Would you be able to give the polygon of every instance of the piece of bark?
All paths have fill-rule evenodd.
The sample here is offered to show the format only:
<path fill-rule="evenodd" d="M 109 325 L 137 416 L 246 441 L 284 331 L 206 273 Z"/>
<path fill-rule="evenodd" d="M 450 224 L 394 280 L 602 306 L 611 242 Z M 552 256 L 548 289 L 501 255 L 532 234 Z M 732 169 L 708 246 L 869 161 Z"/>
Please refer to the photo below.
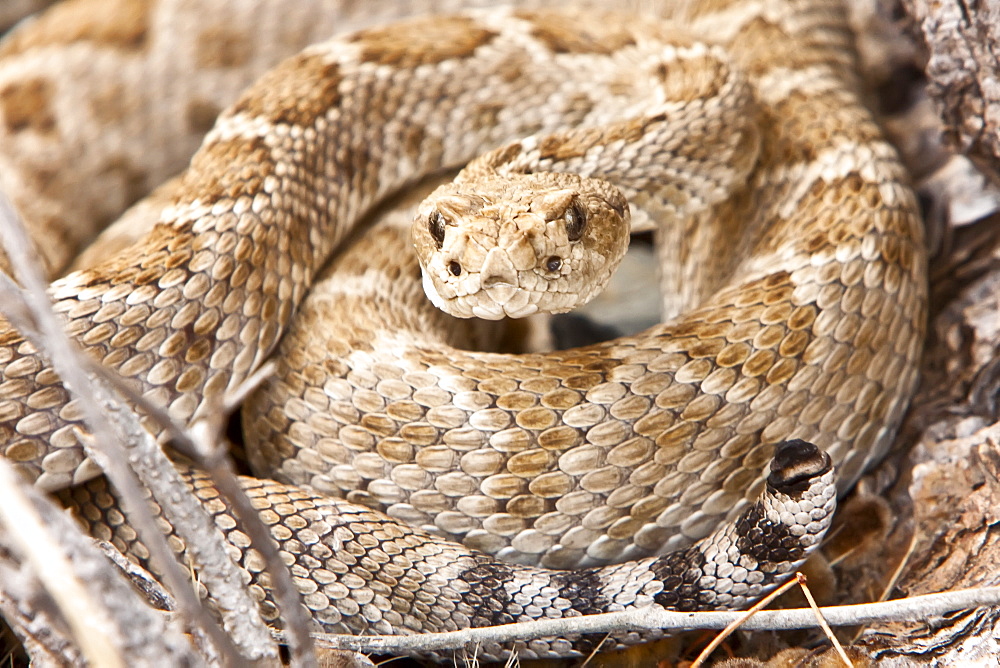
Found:
<path fill-rule="evenodd" d="M 1000 182 L 1000 3 L 974 0 L 903 0 L 906 9 L 919 26 L 924 38 L 929 56 L 926 69 L 928 77 L 928 92 L 935 102 L 944 124 L 946 136 L 959 152 L 968 155 L 982 169 Z"/>

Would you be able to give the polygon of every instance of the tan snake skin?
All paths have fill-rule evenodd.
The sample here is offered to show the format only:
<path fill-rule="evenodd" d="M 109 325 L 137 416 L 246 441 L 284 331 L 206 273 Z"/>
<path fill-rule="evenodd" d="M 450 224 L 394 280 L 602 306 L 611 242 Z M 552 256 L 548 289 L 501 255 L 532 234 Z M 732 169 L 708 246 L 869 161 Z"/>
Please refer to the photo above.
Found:
<path fill-rule="evenodd" d="M 654 603 L 684 608 L 742 606 L 774 579 L 711 574 L 711 597 L 656 598 L 672 575 L 723 551 L 768 512 L 751 503 L 765 488 L 762 470 L 779 442 L 804 438 L 830 453 L 843 490 L 885 452 L 914 388 L 925 319 L 925 259 L 916 204 L 901 166 L 858 97 L 849 33 L 837 2 L 705 1 L 689 5 L 684 29 L 722 47 L 709 47 L 664 24 L 627 18 L 495 13 L 420 20 L 317 45 L 265 74 L 215 125 L 182 178 L 167 190 L 159 225 L 135 249 L 53 283 L 52 293 L 73 334 L 105 364 L 143 383 L 147 395 L 184 422 L 197 415 L 205 396 L 232 390 L 277 347 L 278 373 L 246 406 L 244 425 L 252 462 L 260 474 L 376 509 L 419 529 L 407 530 L 377 513 L 270 482 L 248 482 L 283 548 L 295 557 L 294 575 L 316 620 L 330 631 L 413 632 L 545 616 L 552 607 L 578 612 Z M 464 338 L 421 295 L 415 262 L 397 225 L 381 228 L 326 270 L 304 299 L 324 262 L 367 210 L 400 185 L 529 134 L 510 154 L 534 167 L 601 174 L 626 191 L 641 223 L 645 212 L 668 223 L 659 235 L 666 311 L 677 316 L 639 335 L 575 350 L 520 356 L 466 352 Z M 94 474 L 76 442 L 74 406 L 42 359 L 13 331 L 0 329 L 0 441 L 5 455 L 50 490 L 81 482 Z M 436 582 L 425 581 L 434 602 L 400 611 L 398 597 L 420 601 L 421 584 L 403 577 L 427 567 L 450 583 L 464 558 L 480 579 L 508 587 L 502 611 L 475 619 Z M 23 150 L 59 124 L 15 107 L 46 99 L 45 81 L 13 88 L 5 79 L 0 95 L 5 130 Z M 138 552 L 99 481 L 71 492 L 92 530 Z M 721 527 L 708 542 L 670 562 L 651 559 L 567 575 L 503 564 L 431 537 L 440 535 L 492 556 L 552 568 L 595 566 L 682 550 Z M 807 535 L 824 531 L 833 499 L 822 485 L 782 503 L 826 512 Z M 21 67 L 47 43 L 26 31 L 0 51 Z M 162 164 L 124 178 L 145 189 L 177 169 L 177 157 L 157 156 Z M 562 655 L 587 649 L 558 639 L 516 648 L 529 655 Z M 357 516 L 343 552 L 322 540 L 343 523 Z M 30 193 L 29 171 L 16 167 L 4 187 Z M 213 507 L 227 538 L 245 548 L 222 507 Z M 803 555 L 794 551 L 755 560 L 792 563 Z M 536 599 L 553 589 L 572 604 Z M 807 454 L 809 475 L 830 476 Z"/>

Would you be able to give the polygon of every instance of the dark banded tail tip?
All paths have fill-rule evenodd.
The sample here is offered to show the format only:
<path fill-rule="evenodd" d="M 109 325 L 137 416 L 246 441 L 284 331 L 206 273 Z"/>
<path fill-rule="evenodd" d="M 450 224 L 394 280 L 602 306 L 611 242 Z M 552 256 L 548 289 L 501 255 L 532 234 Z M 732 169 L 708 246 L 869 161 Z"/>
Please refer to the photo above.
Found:
<path fill-rule="evenodd" d="M 830 457 L 814 444 L 800 439 L 795 439 L 777 444 L 771 464 L 771 469 L 767 481 L 769 485 L 781 492 L 787 493 L 804 490 L 816 477 L 826 474 L 833 466 Z"/>

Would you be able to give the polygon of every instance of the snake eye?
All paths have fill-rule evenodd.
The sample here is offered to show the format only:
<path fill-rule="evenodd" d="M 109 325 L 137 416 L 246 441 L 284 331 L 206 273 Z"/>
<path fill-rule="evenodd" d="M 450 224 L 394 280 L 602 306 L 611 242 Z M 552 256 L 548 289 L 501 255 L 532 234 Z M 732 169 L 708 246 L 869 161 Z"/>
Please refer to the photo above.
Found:
<path fill-rule="evenodd" d="M 559 271 L 562 265 L 562 260 L 556 256 L 552 256 L 546 260 L 546 269 L 550 272 L 555 272 Z"/>
<path fill-rule="evenodd" d="M 563 215 L 563 219 L 566 225 L 567 235 L 570 242 L 578 241 L 581 238 L 586 227 L 587 215 L 587 211 L 578 200 L 574 199 L 570 206 L 566 210 Z"/>
<path fill-rule="evenodd" d="M 445 228 L 446 222 L 444 217 L 440 212 L 435 210 L 428 216 L 428 229 L 435 242 L 439 250 L 443 245 L 445 234 Z"/>
<path fill-rule="evenodd" d="M 459 276 L 462 272 L 462 268 L 460 264 L 456 261 L 451 261 L 448 266 L 450 273 L 455 276 Z"/>

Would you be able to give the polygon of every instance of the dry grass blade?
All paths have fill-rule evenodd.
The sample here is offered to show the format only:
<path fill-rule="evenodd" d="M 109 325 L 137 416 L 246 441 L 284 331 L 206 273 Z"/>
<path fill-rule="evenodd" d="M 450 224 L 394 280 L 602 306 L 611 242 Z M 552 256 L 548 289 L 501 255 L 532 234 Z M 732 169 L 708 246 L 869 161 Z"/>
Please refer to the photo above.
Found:
<path fill-rule="evenodd" d="M 0 237 L 25 289 L 19 289 L 6 275 L 0 274 L 0 291 L 5 316 L 39 349 L 44 351 L 57 373 L 78 400 L 93 437 L 81 439 L 90 457 L 101 466 L 118 492 L 129 521 L 151 553 L 151 559 L 176 598 L 182 614 L 212 640 L 225 663 L 236 664 L 243 657 L 257 658 L 276 655 L 276 649 L 253 601 L 241 585 L 240 571 L 226 551 L 222 536 L 200 504 L 184 484 L 151 435 L 141 425 L 135 412 L 106 384 L 86 373 L 88 360 L 62 329 L 62 325 L 51 309 L 34 250 L 10 202 L 0 194 Z M 195 554 L 202 571 L 202 579 L 216 599 L 229 635 L 220 630 L 187 582 L 154 518 L 142 485 L 157 499 L 165 515 Z"/>
<path fill-rule="evenodd" d="M 251 541 L 251 545 L 265 561 L 265 570 L 271 577 L 271 590 L 284 618 L 291 664 L 307 668 L 316 665 L 315 649 L 308 631 L 312 624 L 305 611 L 298 591 L 295 587 L 288 567 L 282 559 L 269 531 L 240 484 L 223 443 L 221 419 L 210 424 L 208 420 L 199 420 L 189 429 L 181 428 L 163 409 L 148 402 L 131 387 L 124 379 L 96 363 L 91 363 L 90 369 L 111 384 L 133 405 L 138 407 L 170 435 L 174 447 L 197 463 L 211 478 L 217 489 L 229 504 Z M 220 410 L 206 411 L 211 415 L 227 415 L 236 409 L 246 395 L 273 371 L 273 364 L 265 363 L 234 390 Z"/>
<path fill-rule="evenodd" d="M 800 587 L 816 617 L 818 623 L 848 668 L 853 668 L 853 664 L 839 641 L 826 621 L 807 584 L 805 576 L 800 573 L 796 573 L 796 581 Z"/>
<path fill-rule="evenodd" d="M 165 661 L 173 666 L 198 661 L 193 649 L 180 630 L 169 624 L 166 616 L 154 610 L 120 577 L 120 573 L 59 507 L 23 480 L 5 460 L 0 459 L 0 552 L 0 581 L 4 594 L 4 613 L 21 624 L 23 634 L 29 634 L 51 654 L 58 654 L 64 661 L 74 655 L 58 638 L 61 628 L 68 629 L 74 644 L 91 665 L 124 666 L 142 663 L 149 665 Z M 24 625 L 53 614 L 42 633 L 35 633 Z M 52 610 L 38 604 L 39 599 L 47 597 L 56 603 Z"/>
<path fill-rule="evenodd" d="M 796 572 L 796 578 L 785 583 L 766 596 L 728 625 L 702 650 L 689 668 L 698 668 L 703 665 L 714 651 L 720 646 L 722 642 L 746 621 L 798 582 L 804 581 L 804 576 Z"/>
<path fill-rule="evenodd" d="M 598 643 L 596 643 L 594 647 L 585 659 L 581 665 L 581 668 L 584 668 L 589 665 L 592 660 L 599 654 L 600 648 L 603 644 L 610 636 L 610 634 L 605 634 L 604 638 Z"/>

